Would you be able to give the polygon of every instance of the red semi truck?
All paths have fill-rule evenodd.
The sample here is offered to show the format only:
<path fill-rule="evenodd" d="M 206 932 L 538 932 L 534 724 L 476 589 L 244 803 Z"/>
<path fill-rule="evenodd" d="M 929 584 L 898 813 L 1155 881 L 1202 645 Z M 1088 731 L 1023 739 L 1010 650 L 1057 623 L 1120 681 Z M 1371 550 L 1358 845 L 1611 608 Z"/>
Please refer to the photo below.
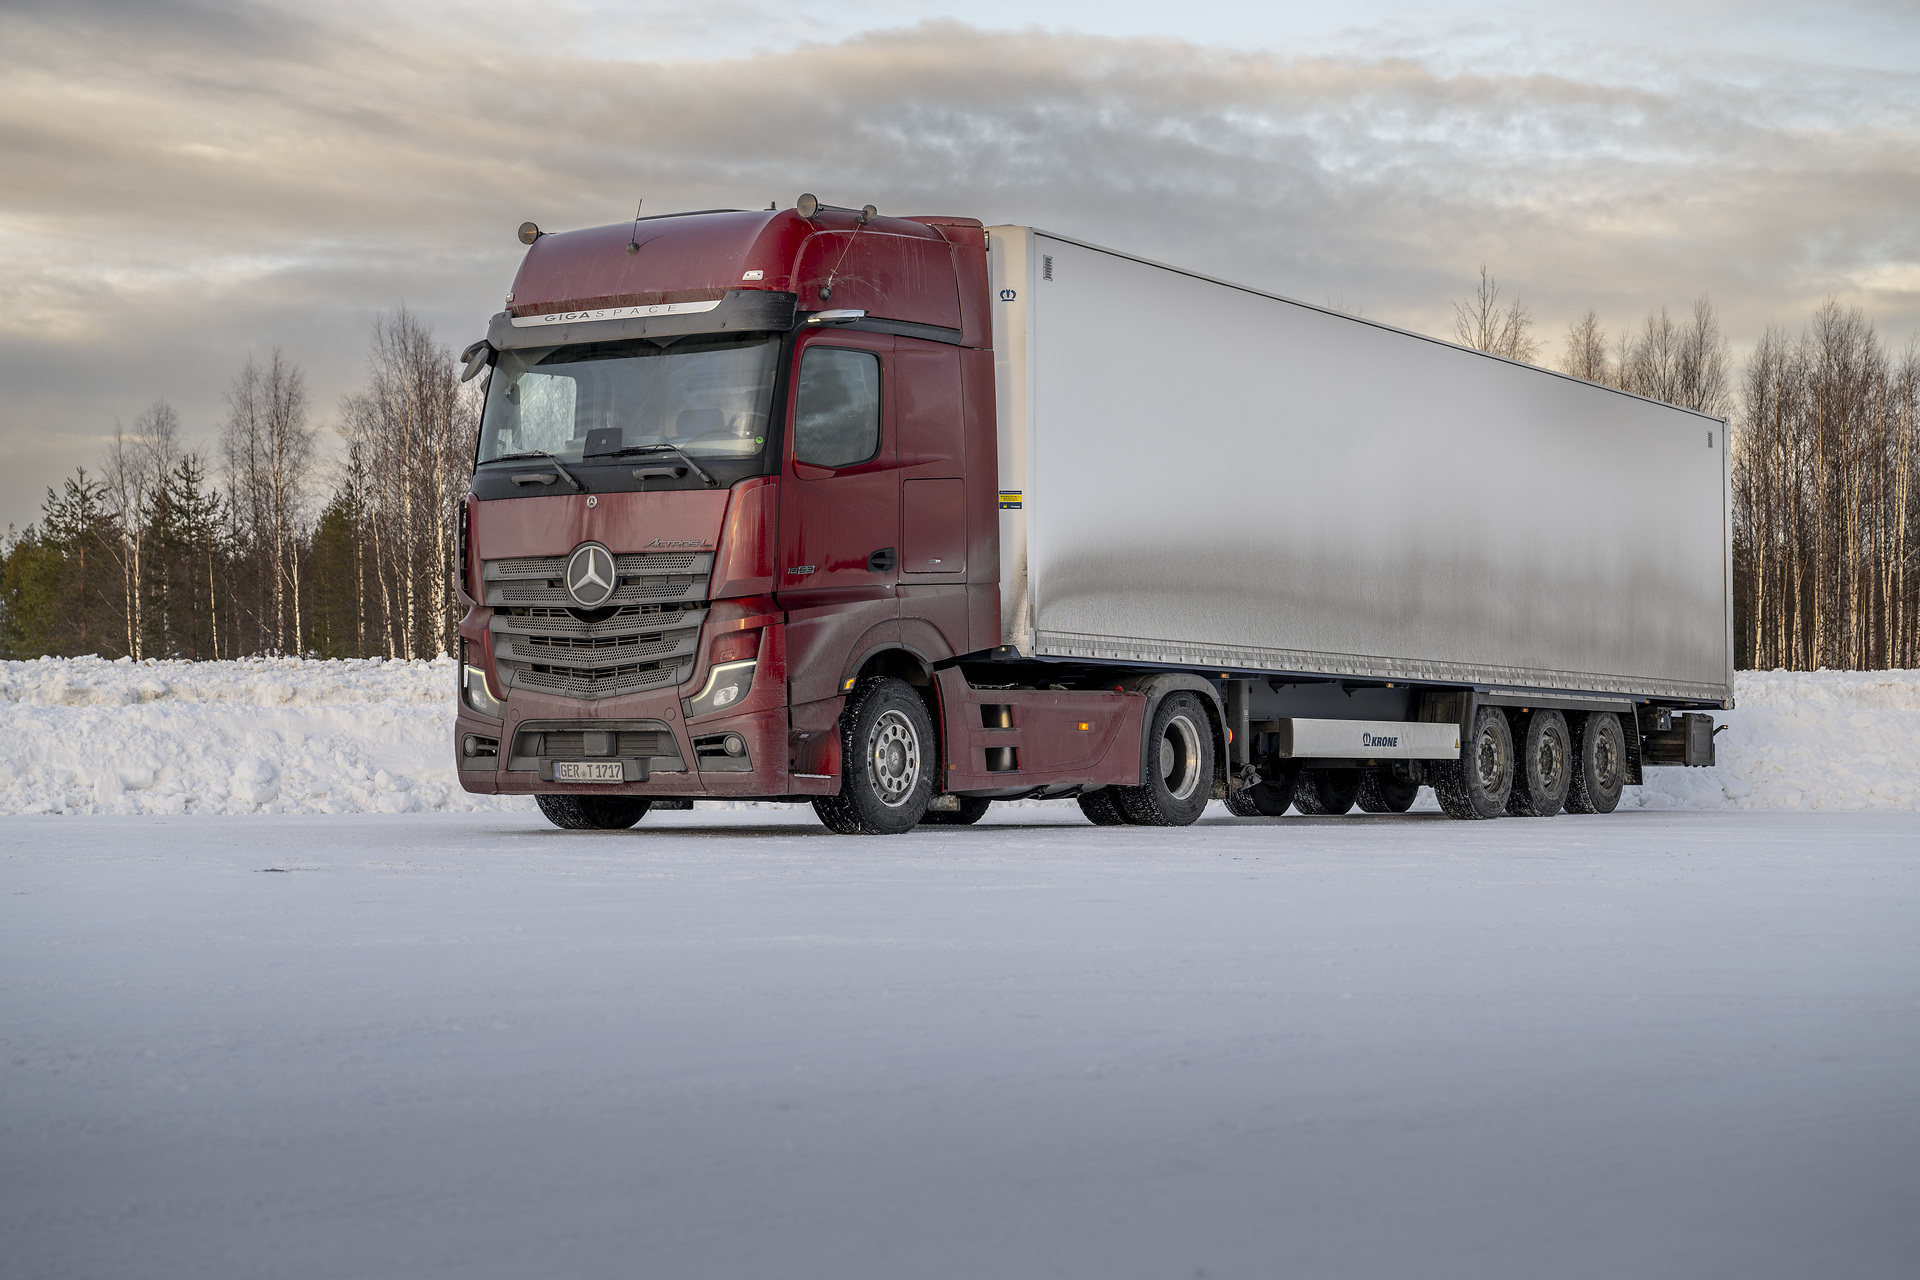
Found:
<path fill-rule="evenodd" d="M 618 828 L 697 799 L 809 801 L 832 830 L 868 834 L 977 820 L 995 798 L 1073 797 L 1094 824 L 1186 825 L 1217 797 L 1236 815 L 1405 811 L 1425 784 L 1457 818 L 1610 811 L 1645 766 L 1712 764 L 1712 709 L 1732 706 L 1725 423 L 1387 327 L 1036 230 L 957 217 L 883 217 L 802 197 L 792 209 L 701 211 L 554 235 L 522 227 L 528 249 L 502 311 L 462 359 L 489 382 L 457 562 L 464 601 L 455 754 L 467 791 L 530 795 L 563 828 Z"/>

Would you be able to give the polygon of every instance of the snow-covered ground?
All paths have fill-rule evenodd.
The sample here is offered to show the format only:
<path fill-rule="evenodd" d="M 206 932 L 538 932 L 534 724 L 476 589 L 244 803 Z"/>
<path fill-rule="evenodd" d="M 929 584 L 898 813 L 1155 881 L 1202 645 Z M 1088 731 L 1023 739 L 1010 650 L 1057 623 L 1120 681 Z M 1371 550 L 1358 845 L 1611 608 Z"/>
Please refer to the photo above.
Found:
<path fill-rule="evenodd" d="M 530 801 L 469 796 L 459 789 L 451 753 L 454 677 L 452 662 L 258 660 L 206 663 L 44 659 L 0 664 L 0 814 L 334 813 L 525 809 Z M 1920 672 L 1743 673 L 1714 770 L 1655 769 L 1624 803 L 1654 808 L 1913 809 L 1920 807 Z"/>
<path fill-rule="evenodd" d="M 531 808 L 531 800 L 469 796 L 458 785 L 452 754 L 455 666 L 451 660 L 405 662 L 266 659 L 202 663 L 81 658 L 0 663 L 0 813 L 312 813 L 450 811 Z"/>
<path fill-rule="evenodd" d="M 0 1277 L 778 1277 L 785 1280 L 1272 1277 L 1757 1280 L 1920 1276 L 1920 814 L 1641 812 L 1471 824 L 1424 814 L 1204 822 L 1187 830 L 1097 829 L 1060 809 L 997 809 L 983 825 L 874 841 L 831 837 L 803 811 L 665 813 L 628 832 L 560 833 L 530 813 L 0 819 Z"/>

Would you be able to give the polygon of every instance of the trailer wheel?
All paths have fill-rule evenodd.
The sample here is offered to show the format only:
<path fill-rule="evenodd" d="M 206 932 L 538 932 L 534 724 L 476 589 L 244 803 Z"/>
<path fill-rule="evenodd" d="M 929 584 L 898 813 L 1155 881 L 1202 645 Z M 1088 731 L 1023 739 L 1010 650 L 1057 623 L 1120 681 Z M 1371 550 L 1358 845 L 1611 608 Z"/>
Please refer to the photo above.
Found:
<path fill-rule="evenodd" d="M 1364 770 L 1357 797 L 1358 806 L 1366 813 L 1403 813 L 1409 810 L 1417 798 L 1421 784 L 1388 768 Z"/>
<path fill-rule="evenodd" d="M 1128 823 L 1143 826 L 1186 826 L 1197 820 L 1211 797 L 1213 781 L 1213 741 L 1210 721 L 1198 697 L 1185 691 L 1168 694 L 1157 707 L 1146 739 L 1148 776 L 1140 785 L 1111 788 Z"/>
<path fill-rule="evenodd" d="M 1292 805 L 1294 797 L 1294 777 L 1288 775 L 1278 779 L 1264 779 L 1259 783 L 1230 792 L 1224 803 L 1229 812 L 1239 817 L 1252 817 L 1261 816 L 1276 817 L 1284 815 Z"/>
<path fill-rule="evenodd" d="M 937 810 L 929 808 L 922 820 L 922 825 L 971 825 L 978 822 L 989 810 L 992 801 L 987 798 L 956 796 L 957 806 L 956 810 Z"/>
<path fill-rule="evenodd" d="M 1294 805 L 1303 814 L 1332 816 L 1346 813 L 1354 807 L 1362 787 L 1362 771 L 1355 769 L 1332 769 L 1303 771 L 1295 790 Z"/>
<path fill-rule="evenodd" d="M 1608 712 L 1592 712 L 1581 718 L 1572 731 L 1570 783 L 1565 800 L 1566 811 L 1584 814 L 1605 814 L 1615 810 L 1624 789 L 1627 763 L 1626 743 L 1619 715 Z"/>
<path fill-rule="evenodd" d="M 839 834 L 899 834 L 912 829 L 924 819 L 932 796 L 933 726 L 925 705 L 910 685 L 891 676 L 861 682 L 841 716 L 842 748 L 842 789 L 836 797 L 817 797 L 813 805 L 824 824 Z"/>
<path fill-rule="evenodd" d="M 1439 762 L 1433 770 L 1433 788 L 1443 811 L 1450 817 L 1461 819 L 1490 819 L 1503 815 L 1513 786 L 1514 756 L 1511 730 L 1504 713 L 1497 707 L 1481 707 L 1477 713 L 1459 759 Z"/>
<path fill-rule="evenodd" d="M 1541 709 L 1528 714 L 1519 727 L 1517 760 L 1512 791 L 1505 810 L 1511 815 L 1549 817 L 1559 813 L 1566 801 L 1572 778 L 1574 761 L 1572 739 L 1564 716 L 1559 710 Z"/>
<path fill-rule="evenodd" d="M 631 828 L 649 811 L 651 800 L 645 797 L 569 794 L 540 794 L 535 797 L 541 812 L 554 826 L 571 830 L 613 830 Z"/>
<path fill-rule="evenodd" d="M 1128 825 L 1128 819 L 1120 808 L 1114 787 L 1103 787 L 1092 791 L 1084 792 L 1077 797 L 1077 803 L 1084 816 L 1095 826 Z"/>

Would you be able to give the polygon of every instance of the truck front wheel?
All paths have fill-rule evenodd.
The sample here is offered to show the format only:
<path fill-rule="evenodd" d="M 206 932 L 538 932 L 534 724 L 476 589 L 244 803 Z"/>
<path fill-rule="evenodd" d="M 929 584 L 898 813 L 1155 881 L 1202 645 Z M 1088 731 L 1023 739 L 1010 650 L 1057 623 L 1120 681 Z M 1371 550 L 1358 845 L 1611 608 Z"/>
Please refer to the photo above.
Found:
<path fill-rule="evenodd" d="M 1475 716 L 1460 759 L 1439 762 L 1432 771 L 1433 786 L 1442 810 L 1450 817 L 1461 819 L 1490 819 L 1503 815 L 1513 786 L 1514 754 L 1511 730 L 1504 712 L 1496 707 L 1481 707 Z"/>
<path fill-rule="evenodd" d="M 625 829 L 633 826 L 648 812 L 651 802 L 649 798 L 629 796 L 569 794 L 540 794 L 535 797 L 541 812 L 554 825 L 563 829 L 578 830 L 596 829 L 609 830 Z"/>
<path fill-rule="evenodd" d="M 1592 712 L 1583 717 L 1574 729 L 1572 753 L 1573 766 L 1565 807 L 1570 813 L 1603 814 L 1612 812 L 1618 804 L 1624 788 L 1627 762 L 1625 738 L 1619 715 L 1608 712 Z"/>
<path fill-rule="evenodd" d="M 933 726 L 925 705 L 909 684 L 889 676 L 862 682 L 841 717 L 843 776 L 839 795 L 815 798 L 814 806 L 823 823 L 839 834 L 901 834 L 922 823 L 932 799 Z"/>
<path fill-rule="evenodd" d="M 1186 826 L 1197 820 L 1210 800 L 1213 784 L 1213 741 L 1210 721 L 1197 695 L 1178 691 L 1165 697 L 1156 709 L 1146 741 L 1146 777 L 1141 785 L 1113 787 L 1120 808 L 1132 826 Z"/>

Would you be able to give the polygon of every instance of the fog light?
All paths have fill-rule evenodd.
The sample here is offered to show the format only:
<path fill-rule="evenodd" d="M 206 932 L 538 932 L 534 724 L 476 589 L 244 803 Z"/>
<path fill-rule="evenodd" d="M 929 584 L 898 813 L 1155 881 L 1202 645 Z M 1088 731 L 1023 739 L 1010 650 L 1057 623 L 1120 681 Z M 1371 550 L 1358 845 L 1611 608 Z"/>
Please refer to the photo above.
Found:
<path fill-rule="evenodd" d="M 745 755 L 747 748 L 743 737 L 737 734 L 728 734 L 724 740 L 723 746 L 725 751 L 729 756 L 738 757 Z"/>
<path fill-rule="evenodd" d="M 477 751 L 477 743 L 474 735 L 469 734 L 463 736 L 462 745 L 463 754 L 468 757 L 473 757 Z"/>

